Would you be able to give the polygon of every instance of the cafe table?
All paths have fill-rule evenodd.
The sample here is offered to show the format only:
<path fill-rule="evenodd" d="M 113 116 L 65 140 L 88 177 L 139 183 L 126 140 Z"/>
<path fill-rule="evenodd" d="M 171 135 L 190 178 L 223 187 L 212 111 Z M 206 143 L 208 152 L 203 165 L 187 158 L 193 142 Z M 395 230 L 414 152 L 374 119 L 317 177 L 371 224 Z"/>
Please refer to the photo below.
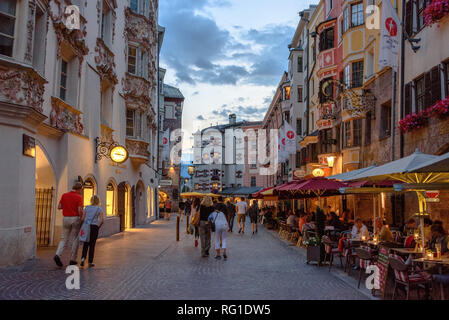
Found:
<path fill-rule="evenodd" d="M 396 252 L 400 254 L 407 255 L 421 255 L 425 254 L 421 251 L 423 250 L 416 250 L 416 248 L 392 248 L 389 250 Z"/>
<path fill-rule="evenodd" d="M 439 274 L 443 274 L 443 267 L 449 267 L 449 257 L 443 257 L 439 259 L 435 258 L 428 258 L 427 257 L 423 258 L 413 259 L 413 262 L 427 264 L 434 265 L 438 267 L 438 272 Z M 444 290 L 443 285 L 444 284 L 440 283 L 440 291 L 441 297 L 444 297 Z"/>

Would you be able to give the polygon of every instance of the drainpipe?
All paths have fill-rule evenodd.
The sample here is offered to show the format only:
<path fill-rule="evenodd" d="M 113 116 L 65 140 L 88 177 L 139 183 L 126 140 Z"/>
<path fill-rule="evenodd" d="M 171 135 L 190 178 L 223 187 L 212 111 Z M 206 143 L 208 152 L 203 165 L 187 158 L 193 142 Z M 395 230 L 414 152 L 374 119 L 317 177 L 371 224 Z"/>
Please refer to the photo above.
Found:
<path fill-rule="evenodd" d="M 309 121 L 310 99 L 310 86 L 309 67 L 310 67 L 309 60 L 309 54 L 310 56 L 309 47 L 310 47 L 309 34 L 310 34 L 308 24 L 309 20 L 306 20 L 307 24 L 307 40 L 306 44 L 307 56 L 307 60 L 306 64 L 307 68 L 307 73 L 306 78 L 307 76 L 306 87 L 307 94 L 306 113 L 306 130 L 307 136 L 309 133 L 309 126 L 310 128 Z"/>
<path fill-rule="evenodd" d="M 405 41 L 404 28 L 401 37 L 401 43 L 400 74 L 400 118 L 404 118 L 405 106 L 405 69 L 404 71 L 405 65 Z M 405 221 L 405 198 L 404 194 L 400 194 L 400 207 L 402 223 L 406 222 Z M 404 135 L 402 131 L 400 131 L 400 158 L 404 158 Z M 403 29 L 405 26 L 404 24 L 405 20 L 405 12 L 406 0 L 402 0 L 402 16 L 401 18 L 403 22 Z"/>
<path fill-rule="evenodd" d="M 160 52 L 161 48 L 160 43 L 160 34 L 158 31 L 158 47 L 157 82 L 157 137 L 156 160 L 156 171 L 155 169 L 157 180 L 157 186 L 156 191 L 154 196 L 156 199 L 155 204 L 156 208 L 155 208 L 157 213 L 156 216 L 156 220 L 160 219 L 159 218 L 159 182 L 160 177 L 159 166 L 159 150 L 160 128 L 159 129 L 160 122 L 160 89 L 161 91 L 160 84 Z"/>

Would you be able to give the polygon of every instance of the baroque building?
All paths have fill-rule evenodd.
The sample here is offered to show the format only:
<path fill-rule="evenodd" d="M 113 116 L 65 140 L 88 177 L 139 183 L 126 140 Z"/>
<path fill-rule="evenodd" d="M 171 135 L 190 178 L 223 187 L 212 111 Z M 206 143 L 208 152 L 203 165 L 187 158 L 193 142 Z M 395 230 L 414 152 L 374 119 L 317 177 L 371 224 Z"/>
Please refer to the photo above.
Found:
<path fill-rule="evenodd" d="M 3 26 L 0 35 L 0 139 L 4 154 L 0 163 L 1 180 L 0 213 L 0 266 L 19 264 L 35 256 L 37 247 L 56 245 L 61 235 L 62 214 L 57 210 L 58 199 L 78 181 L 84 184 L 84 203 L 88 204 L 91 196 L 97 193 L 107 217 L 101 231 L 101 236 L 107 236 L 157 219 L 158 155 L 158 71 L 160 42 L 158 28 L 158 0 L 131 0 L 127 1 L 105 0 L 2 0 L 0 11 Z M 128 158 L 122 163 L 111 161 L 109 150 L 118 144 L 128 151 Z"/>

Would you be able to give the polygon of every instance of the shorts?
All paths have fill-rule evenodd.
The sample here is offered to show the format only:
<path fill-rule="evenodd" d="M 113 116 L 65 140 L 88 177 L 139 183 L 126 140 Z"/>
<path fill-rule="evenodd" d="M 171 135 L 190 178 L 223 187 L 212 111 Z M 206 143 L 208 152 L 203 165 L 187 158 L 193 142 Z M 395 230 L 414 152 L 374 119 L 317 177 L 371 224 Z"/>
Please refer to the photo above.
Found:
<path fill-rule="evenodd" d="M 237 220 L 238 222 L 242 222 L 245 223 L 246 219 L 246 218 L 245 214 L 238 214 L 237 216 Z"/>
<path fill-rule="evenodd" d="M 251 223 L 257 223 L 257 219 L 258 219 L 257 215 L 251 215 L 249 216 L 250 218 Z"/>

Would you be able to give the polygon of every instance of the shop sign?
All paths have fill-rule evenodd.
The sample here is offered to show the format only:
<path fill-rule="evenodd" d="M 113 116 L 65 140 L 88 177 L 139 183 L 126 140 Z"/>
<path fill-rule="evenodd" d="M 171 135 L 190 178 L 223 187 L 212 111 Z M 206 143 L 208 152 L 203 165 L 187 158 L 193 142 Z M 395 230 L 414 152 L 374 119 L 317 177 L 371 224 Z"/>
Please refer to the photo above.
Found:
<path fill-rule="evenodd" d="M 429 191 L 425 191 L 427 198 L 426 197 L 426 202 L 431 203 L 436 203 L 440 202 L 439 196 L 440 192 L 439 190 L 427 190 Z"/>
<path fill-rule="evenodd" d="M 331 119 L 320 119 L 322 120 L 317 120 L 316 122 L 318 129 L 319 130 L 323 130 L 332 128 L 333 124 L 333 120 Z"/>
<path fill-rule="evenodd" d="M 300 180 L 305 177 L 306 173 L 304 170 L 300 169 L 296 170 L 294 170 L 293 175 L 293 179 L 296 180 Z"/>
<path fill-rule="evenodd" d="M 24 134 L 23 137 L 23 155 L 33 158 L 37 157 L 36 156 L 36 149 L 35 138 L 32 137 Z"/>
<path fill-rule="evenodd" d="M 159 183 L 160 186 L 171 186 L 173 185 L 173 181 L 171 180 L 161 180 Z"/>

